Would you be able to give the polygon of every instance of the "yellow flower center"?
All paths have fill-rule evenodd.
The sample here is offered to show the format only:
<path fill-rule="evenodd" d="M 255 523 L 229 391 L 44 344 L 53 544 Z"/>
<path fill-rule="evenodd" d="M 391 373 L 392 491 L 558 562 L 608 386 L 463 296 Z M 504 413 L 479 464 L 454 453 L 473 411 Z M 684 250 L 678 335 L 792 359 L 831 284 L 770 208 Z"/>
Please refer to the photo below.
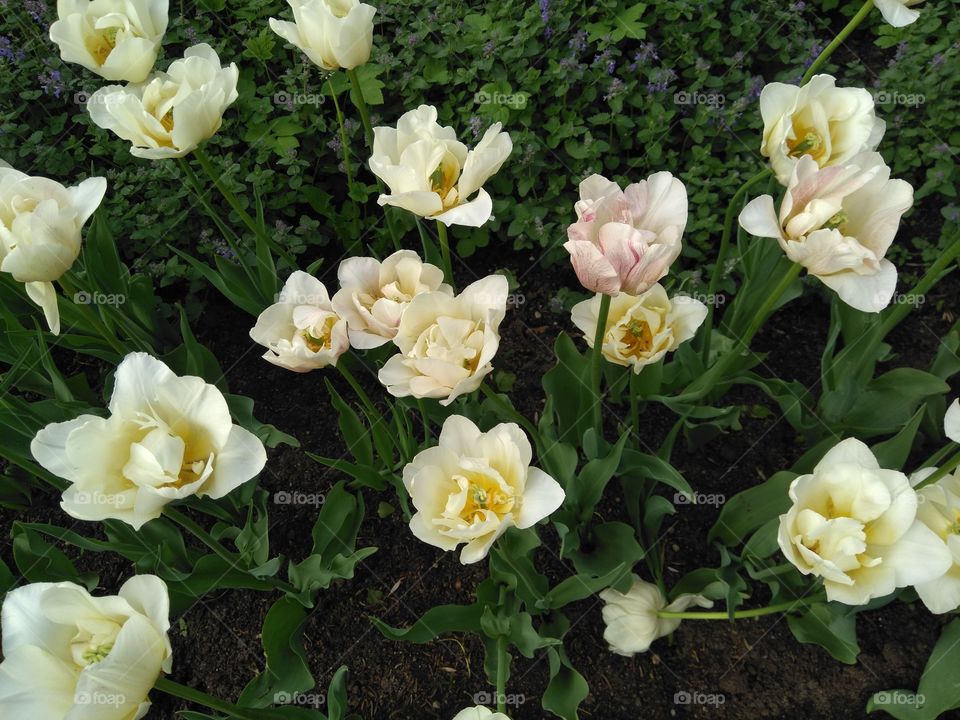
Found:
<path fill-rule="evenodd" d="M 627 326 L 627 331 L 624 337 L 625 346 L 625 353 L 631 355 L 640 355 L 650 351 L 653 343 L 652 331 L 647 323 L 635 319 L 631 319 Z"/>
<path fill-rule="evenodd" d="M 85 649 L 82 655 L 82 659 L 87 665 L 91 665 L 100 662 L 106 658 L 113 648 L 113 643 L 104 644 L 105 645 L 92 646 Z"/>
<path fill-rule="evenodd" d="M 825 227 L 829 229 L 835 229 L 839 228 L 847 222 L 849 218 L 845 212 L 841 210 L 831 217 L 826 223 Z"/>
<path fill-rule="evenodd" d="M 116 46 L 116 39 L 119 29 L 118 27 L 108 28 L 88 40 L 88 49 L 98 64 L 103 65 L 110 54 Z"/>
<path fill-rule="evenodd" d="M 171 109 L 159 120 L 164 129 L 169 133 L 173 131 L 174 123 L 173 110 Z"/>
<path fill-rule="evenodd" d="M 456 206 L 460 201 L 456 187 L 461 171 L 459 164 L 452 153 L 447 152 L 442 161 L 430 175 L 431 190 L 440 196 L 444 209 Z"/>
<path fill-rule="evenodd" d="M 798 158 L 805 154 L 811 155 L 814 159 L 818 159 L 824 146 L 823 138 L 817 132 L 809 131 L 799 136 L 795 139 L 786 141 L 790 150 L 789 155 L 792 157 Z"/>
<path fill-rule="evenodd" d="M 460 516 L 467 524 L 483 519 L 484 512 L 491 512 L 501 517 L 512 511 L 515 505 L 515 500 L 513 496 L 504 492 L 503 488 L 492 478 L 481 474 L 477 474 L 467 478 L 469 483 L 466 502 Z"/>

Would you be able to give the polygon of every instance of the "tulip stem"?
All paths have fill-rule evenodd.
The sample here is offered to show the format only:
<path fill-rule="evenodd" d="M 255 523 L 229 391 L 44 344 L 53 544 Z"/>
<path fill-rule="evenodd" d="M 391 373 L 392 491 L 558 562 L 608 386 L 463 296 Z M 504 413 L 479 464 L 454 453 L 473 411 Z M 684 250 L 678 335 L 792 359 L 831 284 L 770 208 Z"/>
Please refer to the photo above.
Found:
<path fill-rule="evenodd" d="M 960 236 L 955 236 L 947 249 L 937 259 L 909 294 L 915 299 L 926 295 L 939 280 L 941 280 L 944 272 L 949 270 L 951 265 L 960 255 Z M 900 323 L 917 303 L 898 303 L 890 308 L 883 321 L 880 338 L 882 339 Z"/>
<path fill-rule="evenodd" d="M 418 398 L 417 403 L 420 414 L 423 427 L 423 441 L 425 445 L 429 443 L 432 437 L 432 436 L 429 418 L 423 398 Z"/>
<path fill-rule="evenodd" d="M 380 415 L 369 396 L 356 379 L 352 372 L 347 368 L 343 362 L 338 362 L 337 368 L 359 398 L 370 416 L 371 422 L 375 422 L 380 419 Z"/>
<path fill-rule="evenodd" d="M 629 377 L 627 390 L 629 395 L 631 425 L 633 430 L 639 434 L 639 389 L 637 386 L 639 375 L 633 372 L 633 368 L 628 368 Z"/>
<path fill-rule="evenodd" d="M 602 368 L 602 350 L 611 301 L 611 296 L 606 294 L 600 294 L 600 304 L 599 313 L 592 350 L 591 363 L 591 389 L 594 395 L 594 425 L 598 438 L 603 436 L 602 417 L 602 392 L 601 388 Z"/>
<path fill-rule="evenodd" d="M 798 606 L 802 608 L 807 606 L 801 598 L 791 601 L 763 607 L 745 610 L 738 610 L 733 613 L 733 619 L 742 619 L 763 616 L 791 610 Z M 661 610 L 657 612 L 657 617 L 687 620 L 729 620 L 732 616 L 726 611 L 692 611 L 694 612 Z"/>
<path fill-rule="evenodd" d="M 720 244 L 715 262 L 708 285 L 707 302 L 708 313 L 704 325 L 702 356 L 705 365 L 709 362 L 714 313 L 716 304 L 716 295 L 723 275 L 732 238 L 735 215 L 742 205 L 742 201 L 750 188 L 761 180 L 771 176 L 771 169 L 767 167 L 760 172 L 745 181 L 732 197 L 726 210 Z"/>
<path fill-rule="evenodd" d="M 275 716 L 267 709 L 243 708 L 206 693 L 168 679 L 161 676 L 154 685 L 155 689 L 168 695 L 197 704 L 201 705 L 210 709 L 227 714 L 230 718 L 237 718 L 241 720 L 261 720 Z M 277 713 L 276 717 L 286 717 Z"/>
<path fill-rule="evenodd" d="M 767 297 L 760 309 L 756 312 L 746 331 L 739 340 L 738 346 L 730 350 L 719 358 L 716 363 L 700 376 L 681 395 L 671 398 L 675 401 L 682 401 L 689 402 L 698 400 L 709 393 L 734 361 L 741 356 L 740 347 L 748 351 L 750 343 L 774 309 L 776 304 L 787 289 L 801 273 L 802 266 L 796 263 L 792 263 L 789 269 L 775 288 Z"/>
<path fill-rule="evenodd" d="M 499 635 L 496 640 L 497 659 L 496 680 L 496 696 L 497 713 L 506 714 L 506 682 L 510 664 L 510 657 L 507 650 L 507 638 L 503 635 Z M 500 589 L 498 607 L 503 609 L 506 597 L 506 586 L 501 586 Z"/>
<path fill-rule="evenodd" d="M 450 283 L 451 287 L 455 287 L 448 236 L 447 228 L 444 223 L 437 221 L 437 227 L 442 263 L 445 276 Z"/>
<path fill-rule="evenodd" d="M 934 484 L 942 478 L 949 474 L 960 465 L 960 451 L 952 456 L 946 463 L 941 466 L 933 473 L 915 486 L 914 489 L 919 489 Z"/>
<path fill-rule="evenodd" d="M 335 89 L 332 82 L 332 75 L 328 79 L 328 84 L 335 109 L 340 132 L 342 150 L 344 162 L 344 166 L 348 187 L 348 192 L 352 190 L 353 186 L 352 173 L 350 167 L 350 159 L 349 144 L 345 127 L 344 116 L 341 110 Z"/>
<path fill-rule="evenodd" d="M 370 118 L 369 110 L 362 92 L 362 87 L 355 69 L 347 69 L 346 73 L 353 89 L 353 95 L 364 129 L 368 150 L 372 155 L 374 148 L 374 141 L 375 137 Z M 401 249 L 398 235 L 392 221 L 389 211 L 383 207 L 384 217 L 396 251 Z M 381 179 L 377 176 L 376 181 L 380 195 L 385 194 L 385 187 Z"/>
<path fill-rule="evenodd" d="M 834 52 L 843 42 L 861 23 L 867 16 L 873 8 L 874 4 L 874 0 L 866 0 L 859 10 L 833 40 L 818 56 L 807 70 L 803 76 L 800 85 L 806 84 Z"/>

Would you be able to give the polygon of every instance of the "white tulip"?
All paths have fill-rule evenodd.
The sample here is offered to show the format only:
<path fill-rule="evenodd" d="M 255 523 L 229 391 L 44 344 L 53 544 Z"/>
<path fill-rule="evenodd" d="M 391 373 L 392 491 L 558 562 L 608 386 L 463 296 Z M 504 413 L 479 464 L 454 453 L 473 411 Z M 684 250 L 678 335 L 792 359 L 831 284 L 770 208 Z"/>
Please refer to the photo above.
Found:
<path fill-rule="evenodd" d="M 494 712 L 483 706 L 478 706 L 463 710 L 454 716 L 453 720 L 511 720 L 505 715 L 498 712 Z"/>
<path fill-rule="evenodd" d="M 448 225 L 482 226 L 492 215 L 492 200 L 482 185 L 499 170 L 513 149 L 509 134 L 501 131 L 501 123 L 493 124 L 475 148 L 470 150 L 456 138 L 454 129 L 437 124 L 437 109 L 431 106 L 421 105 L 415 110 L 405 113 L 399 120 L 396 128 L 378 127 L 374 129 L 375 139 L 369 168 L 390 188 L 390 194 L 379 196 L 379 204 L 401 207 L 419 216 L 433 219 Z"/>
<path fill-rule="evenodd" d="M 162 362 L 144 353 L 131 353 L 118 366 L 107 418 L 87 414 L 68 422 L 52 423 L 41 430 L 31 443 L 31 453 L 41 466 L 72 484 L 63 492 L 61 507 L 74 518 L 91 521 L 119 519 L 138 529 L 145 523 L 160 516 L 165 504 L 194 495 L 221 498 L 259 473 L 267 462 L 263 443 L 249 431 L 233 424 L 224 394 L 198 377 L 176 375 Z"/>
<path fill-rule="evenodd" d="M 946 412 L 944 420 L 944 427 L 945 435 L 951 440 L 960 444 L 960 399 L 955 399 Z"/>
<path fill-rule="evenodd" d="M 169 628 L 169 600 L 165 582 L 150 574 L 130 578 L 121 588 L 117 596 L 93 597 L 82 587 L 71 582 L 27 584 L 8 593 L 2 607 L 2 645 L 4 659 L 0 667 L 0 716 L 10 720 L 136 720 L 145 716 L 151 705 L 147 696 L 160 675 L 171 671 L 172 649 L 167 635 Z"/>
<path fill-rule="evenodd" d="M 154 72 L 144 83 L 124 86 L 112 85 L 97 90 L 88 100 L 87 108 L 94 123 L 132 144 L 131 152 L 134 156 L 150 159 L 162 159 L 182 157 L 197 148 L 201 142 L 213 136 L 221 126 L 223 113 L 237 98 L 238 69 L 235 63 L 222 68 L 218 55 L 209 45 L 199 44 L 186 50 L 184 57 L 173 62 L 166 72 Z"/>
<path fill-rule="evenodd" d="M 914 23 L 919 17 L 919 12 L 910 8 L 915 5 L 919 4 L 923 0 L 874 0 L 874 4 L 880 11 L 884 19 L 891 25 L 895 27 L 901 27 Z"/>
<path fill-rule="evenodd" d="M 884 257 L 897 232 L 901 217 L 913 204 L 913 189 L 907 181 L 890 179 L 890 171 L 878 153 L 863 153 L 844 165 L 819 168 L 813 159 L 805 156 L 797 163 L 783 196 L 778 217 L 772 196 L 763 195 L 747 203 L 739 217 L 740 225 L 754 236 L 776 238 L 789 259 L 801 265 L 839 295 L 846 304 L 865 312 L 878 312 L 888 305 L 895 291 L 897 276 L 896 267 Z"/>
<path fill-rule="evenodd" d="M 485 557 L 496 540 L 511 527 L 524 529 L 532 526 L 555 511 L 563 503 L 564 491 L 554 479 L 538 468 L 530 467 L 532 452 L 530 442 L 519 426 L 513 423 L 501 423 L 485 433 L 464 416 L 454 415 L 445 419 L 437 446 L 422 451 L 403 469 L 403 482 L 417 511 L 410 521 L 411 531 L 419 540 L 447 551 L 455 550 L 463 542 L 460 559 L 463 564 L 477 562 Z"/>
<path fill-rule="evenodd" d="M 458 396 L 475 391 L 493 369 L 492 360 L 500 346 L 499 326 L 505 315 L 509 282 L 501 275 L 491 275 L 470 285 L 454 298 L 442 291 L 424 293 L 416 296 L 404 311 L 394 341 L 401 352 L 389 359 L 379 372 L 379 379 L 395 397 L 438 398 L 442 405 L 448 405 Z"/>
<path fill-rule="evenodd" d="M 404 311 L 414 297 L 424 293 L 437 291 L 453 296 L 453 288 L 443 283 L 443 271 L 434 265 L 423 262 L 415 252 L 408 250 L 399 250 L 381 262 L 371 257 L 355 257 L 344 260 L 339 266 L 338 277 L 341 287 L 332 300 L 333 309 L 347 321 L 351 346 L 358 349 L 368 349 L 381 346 L 395 337 Z"/>
<path fill-rule="evenodd" d="M 920 521 L 941 539 L 950 552 L 952 562 L 947 571 L 938 577 L 915 585 L 915 589 L 921 600 L 931 612 L 939 614 L 953 611 L 960 607 L 960 470 L 950 475 L 946 475 L 934 484 L 923 487 L 917 491 L 920 499 L 917 516 Z M 926 468 L 911 475 L 910 482 L 914 487 L 934 473 L 937 468 Z"/>
<path fill-rule="evenodd" d="M 634 373 L 640 373 L 644 366 L 659 361 L 666 353 L 676 350 L 680 345 L 693 337 L 707 315 L 707 308 L 702 302 L 686 296 L 668 297 L 664 288 L 658 283 L 639 295 L 633 295 L 623 292 L 611 299 L 601 354 L 610 362 L 632 368 Z M 593 347 L 600 311 L 601 293 L 579 303 L 572 308 L 572 321 L 583 333 L 589 347 Z"/>
<path fill-rule="evenodd" d="M 28 296 L 42 308 L 51 333 L 60 334 L 60 319 L 54 282 L 70 269 L 80 253 L 82 227 L 100 205 L 107 188 L 106 180 L 101 177 L 88 178 L 75 187 L 68 188 L 50 179 L 30 176 L 9 167 L 0 166 L 0 271 L 10 273 L 17 281 L 25 283 Z"/>
<path fill-rule="evenodd" d="M 625 595 L 609 587 L 598 595 L 605 603 L 601 613 L 606 626 L 604 638 L 613 653 L 626 656 L 647 652 L 654 641 L 675 631 L 681 622 L 679 618 L 662 618 L 658 616 L 658 611 L 683 612 L 693 605 L 710 609 L 714 603 L 701 595 L 682 594 L 669 604 L 658 586 L 641 580 L 637 575 L 633 575 L 633 584 Z"/>
<path fill-rule="evenodd" d="M 816 75 L 802 87 L 776 82 L 766 85 L 761 92 L 760 106 L 764 127 L 760 153 L 769 159 L 779 182 L 786 185 L 797 162 L 801 157 L 809 156 L 821 167 L 846 163 L 861 152 L 875 150 L 885 132 L 885 122 L 875 117 L 873 96 L 864 88 L 836 88 L 834 77 L 827 75 Z"/>
<path fill-rule="evenodd" d="M 373 18 L 376 12 L 375 8 L 358 0 L 288 0 L 294 15 L 294 23 L 269 18 L 269 25 L 273 31 L 304 52 L 312 62 L 325 70 L 352 69 L 364 64 L 369 60 L 373 41 Z"/>
<path fill-rule="evenodd" d="M 57 0 L 58 19 L 50 27 L 50 39 L 60 47 L 61 58 L 65 61 L 79 64 L 110 81 L 142 82 L 153 68 L 168 22 L 168 0 Z"/>
<path fill-rule="evenodd" d="M 322 282 L 302 271 L 295 271 L 286 282 L 276 303 L 262 312 L 250 334 L 252 340 L 269 349 L 262 358 L 276 365 L 298 372 L 306 372 L 336 364 L 339 358 L 350 346 L 346 322 L 333 307 L 326 289 Z"/>
<path fill-rule="evenodd" d="M 897 588 L 924 583 L 942 576 L 952 564 L 950 552 L 938 536 L 917 518 L 918 496 L 903 473 L 881 468 L 869 448 L 858 439 L 848 438 L 827 452 L 811 474 L 796 477 L 790 488 L 792 508 L 780 517 L 779 546 L 786 557 L 802 574 L 822 577 L 828 600 L 851 605 L 861 605 L 894 592 Z"/>

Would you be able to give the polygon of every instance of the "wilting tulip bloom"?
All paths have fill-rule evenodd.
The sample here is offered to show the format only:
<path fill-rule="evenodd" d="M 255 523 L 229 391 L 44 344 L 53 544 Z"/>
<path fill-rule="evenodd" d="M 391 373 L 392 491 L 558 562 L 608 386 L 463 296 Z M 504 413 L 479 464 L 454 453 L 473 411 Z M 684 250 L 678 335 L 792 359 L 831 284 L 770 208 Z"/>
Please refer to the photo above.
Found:
<path fill-rule="evenodd" d="M 760 153 L 769 159 L 779 182 L 786 185 L 799 159 L 807 155 L 821 167 L 847 163 L 862 152 L 875 150 L 885 132 L 885 123 L 875 116 L 873 96 L 864 88 L 836 88 L 834 77 L 827 75 L 816 75 L 803 87 L 776 82 L 766 85 L 761 92 L 760 105 L 764 128 Z"/>
<path fill-rule="evenodd" d="M 94 123 L 132 144 L 131 152 L 134 156 L 150 159 L 162 159 L 182 157 L 197 148 L 201 142 L 213 136 L 221 126 L 223 113 L 237 98 L 238 69 L 235 63 L 222 68 L 218 55 L 209 45 L 199 44 L 186 50 L 184 57 L 173 62 L 166 72 L 155 72 L 144 83 L 124 86 L 112 85 L 97 90 L 88 100 L 87 108 Z"/>
<path fill-rule="evenodd" d="M 106 180 L 101 177 L 88 178 L 75 187 L 67 188 L 51 179 L 29 176 L 0 163 L 0 271 L 9 273 L 19 282 L 23 282 L 29 297 L 42 308 L 51 333 L 60 334 L 60 320 L 54 282 L 70 269 L 80 253 L 82 227 L 100 205 L 107 188 Z"/>
<path fill-rule="evenodd" d="M 339 266 L 338 275 L 341 288 L 332 299 L 333 309 L 346 320 L 351 346 L 358 349 L 367 349 L 381 346 L 395 337 L 404 311 L 414 297 L 424 293 L 437 291 L 452 296 L 454 291 L 443 282 L 443 271 L 434 265 L 423 262 L 415 252 L 408 250 L 399 250 L 381 262 L 369 257 L 355 257 L 344 260 Z"/>
<path fill-rule="evenodd" d="M 644 366 L 658 361 L 668 352 L 676 350 L 679 345 L 693 337 L 707 315 L 707 307 L 699 301 L 685 296 L 668 297 L 664 288 L 660 284 L 656 284 L 638 296 L 622 293 L 611 299 L 602 349 L 603 356 L 610 362 L 632 368 L 634 373 L 640 373 Z M 600 312 L 601 294 L 579 303 L 572 308 L 572 321 L 583 333 L 587 343 L 592 349 Z"/>
<path fill-rule="evenodd" d="M 505 715 L 498 712 L 494 712 L 483 706 L 478 706 L 464 710 L 455 715 L 453 720 L 511 720 Z"/>
<path fill-rule="evenodd" d="M 416 110 L 405 113 L 399 120 L 396 128 L 378 127 L 374 129 L 375 139 L 369 168 L 390 188 L 390 194 L 379 196 L 379 204 L 401 207 L 419 216 L 436 220 L 447 225 L 482 226 L 492 215 L 492 200 L 482 185 L 498 171 L 513 149 L 509 134 L 501 131 L 501 123 L 496 123 L 488 129 L 478 145 L 471 150 L 457 140 L 453 127 L 441 127 L 437 122 L 437 109 L 422 104 Z"/>
<path fill-rule="evenodd" d="M 918 4 L 923 0 L 874 0 L 874 4 L 880 11 L 884 19 L 891 25 L 895 27 L 901 27 L 914 23 L 919 17 L 919 12 L 910 8 Z"/>
<path fill-rule="evenodd" d="M 505 315 L 509 283 L 503 275 L 493 275 L 473 283 L 455 297 L 440 291 L 417 295 L 405 309 L 394 342 L 401 352 L 389 359 L 379 372 L 379 379 L 395 397 L 439 398 L 442 405 L 449 405 L 456 397 L 476 390 L 493 369 L 492 360 L 500 346 L 499 326 Z"/>
<path fill-rule="evenodd" d="M 945 435 L 951 440 L 960 444 L 960 399 L 955 399 L 948 409 L 945 416 L 944 423 Z"/>
<path fill-rule="evenodd" d="M 303 51 L 313 63 L 325 70 L 353 69 L 367 62 L 371 53 L 373 38 L 373 20 L 376 10 L 373 6 L 354 0 L 288 0 L 294 15 L 294 23 L 269 18 L 269 24 L 273 31 Z"/>
<path fill-rule="evenodd" d="M 643 181 L 629 185 L 623 190 L 615 183 L 599 175 L 592 175 L 580 183 L 580 199 L 575 205 L 578 221 L 568 228 L 568 241 L 564 246 L 570 254 L 573 266 L 581 283 L 589 290 L 611 295 L 621 292 L 636 294 L 642 293 L 667 274 L 670 266 L 681 252 L 681 237 L 687 221 L 687 195 L 683 183 L 668 172 L 658 172 Z"/>
<path fill-rule="evenodd" d="M 30 445 L 33 456 L 43 468 L 71 483 L 63 494 L 61 506 L 73 518 L 91 521 L 118 519 L 138 529 L 145 523 L 160 516 L 166 504 L 194 495 L 221 498 L 258 474 L 267 462 L 263 443 L 249 431 L 233 424 L 224 394 L 198 377 L 176 375 L 162 362 L 144 353 L 130 353 L 117 368 L 107 418 L 85 414 L 71 421 L 49 424 L 39 432 Z"/>
<path fill-rule="evenodd" d="M 677 618 L 662 618 L 658 616 L 658 611 L 682 612 L 694 605 L 704 608 L 711 608 L 714 603 L 701 595 L 681 594 L 669 605 L 658 586 L 641 580 L 637 575 L 633 575 L 634 582 L 625 595 L 611 588 L 602 591 L 598 596 L 605 602 L 601 615 L 606 625 L 604 638 L 613 653 L 626 656 L 647 652 L 654 641 L 675 631 L 682 621 Z"/>
<path fill-rule="evenodd" d="M 953 611 L 960 607 L 960 535 L 957 530 L 960 523 L 960 470 L 943 477 L 934 484 L 925 486 L 917 490 L 920 499 L 917 516 L 922 523 L 940 538 L 950 552 L 952 561 L 945 573 L 933 579 L 915 584 L 915 589 L 921 600 L 931 612 L 939 614 Z M 910 482 L 915 487 L 935 472 L 936 468 L 926 468 L 911 475 Z"/>
<path fill-rule="evenodd" d="M 900 587 L 923 584 L 943 576 L 952 565 L 951 553 L 939 536 L 918 518 L 918 496 L 903 473 L 881 468 L 869 448 L 858 439 L 848 438 L 827 452 L 811 474 L 796 477 L 790 488 L 792 508 L 780 517 L 779 546 L 786 557 L 802 574 L 822 577 L 828 600 L 851 605 L 863 605 L 873 599 L 888 595 Z"/>
<path fill-rule="evenodd" d="M 778 218 L 772 196 L 766 195 L 754 199 L 744 208 L 739 217 L 740 225 L 752 235 L 777 239 L 787 256 L 836 292 L 845 303 L 863 312 L 878 312 L 888 305 L 895 291 L 897 275 L 896 267 L 884 257 L 896 234 L 901 217 L 913 204 L 913 189 L 907 181 L 890 179 L 890 171 L 877 153 L 863 153 L 847 165 L 819 168 L 811 158 L 803 157 L 795 168 L 782 199 Z"/>
<path fill-rule="evenodd" d="M 322 282 L 302 271 L 295 271 L 286 282 L 276 303 L 268 308 L 259 316 L 250 336 L 254 341 L 269 349 L 262 358 L 276 365 L 298 372 L 306 372 L 336 364 L 339 358 L 350 346 L 346 321 L 334 310 L 326 289 Z"/>
<path fill-rule="evenodd" d="M 446 551 L 453 551 L 463 542 L 460 559 L 463 564 L 477 562 L 485 557 L 496 540 L 511 527 L 524 529 L 532 526 L 555 511 L 563 503 L 564 491 L 554 479 L 538 468 L 530 467 L 532 452 L 529 440 L 519 426 L 513 423 L 501 423 L 485 433 L 464 416 L 452 415 L 444 422 L 437 446 L 421 451 L 403 470 L 403 481 L 416 511 L 409 524 L 413 534 L 422 541 Z"/>
<path fill-rule="evenodd" d="M 168 0 L 58 0 L 57 7 L 58 19 L 50 27 L 50 39 L 60 47 L 61 58 L 65 61 L 79 64 L 110 81 L 143 82 L 153 68 L 168 22 Z"/>
<path fill-rule="evenodd" d="M 29 584 L 8 592 L 2 607 L 2 646 L 4 659 L 0 667 L 0 716 L 13 720 L 38 719 L 57 720 L 89 718 L 99 720 L 134 720 L 145 716 L 151 705 L 148 694 L 161 674 L 171 672 L 172 654 L 169 638 L 169 604 L 167 588 L 162 580 L 149 574 L 130 578 L 115 596 L 92 597 L 85 588 L 70 582 Z"/>

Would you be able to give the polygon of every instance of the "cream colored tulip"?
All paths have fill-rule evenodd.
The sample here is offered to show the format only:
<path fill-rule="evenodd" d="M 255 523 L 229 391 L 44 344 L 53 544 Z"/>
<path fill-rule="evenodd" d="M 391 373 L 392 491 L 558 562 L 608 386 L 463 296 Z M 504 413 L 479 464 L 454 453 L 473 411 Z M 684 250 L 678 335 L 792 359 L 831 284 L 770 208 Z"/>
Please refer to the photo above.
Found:
<path fill-rule="evenodd" d="M 0 271 L 10 273 L 16 281 L 24 282 L 28 296 L 42 308 L 49 328 L 55 335 L 60 333 L 60 319 L 54 282 L 70 269 L 80 253 L 82 227 L 100 205 L 108 185 L 103 177 L 88 178 L 75 187 L 68 188 L 50 179 L 30 176 L 9 167 L 0 166 Z"/>
<path fill-rule="evenodd" d="M 143 82 L 152 70 L 168 23 L 168 0 L 57 0 L 58 19 L 50 27 L 50 39 L 60 47 L 61 58 L 65 61 L 79 64 L 110 81 Z"/>
<path fill-rule="evenodd" d="M 740 225 L 754 236 L 776 238 L 787 256 L 836 292 L 845 303 L 863 312 L 878 312 L 888 305 L 896 289 L 897 269 L 884 257 L 898 230 L 901 217 L 913 204 L 913 189 L 907 181 L 890 179 L 890 171 L 878 153 L 864 153 L 852 159 L 849 164 L 820 168 L 812 158 L 805 156 L 796 165 L 782 199 L 779 214 L 775 211 L 773 198 L 766 194 L 749 202 L 739 216 Z"/>
<path fill-rule="evenodd" d="M 2 607 L 2 640 L 4 661 L 0 665 L 0 717 L 10 720 L 65 720 L 136 720 L 145 716 L 151 707 L 148 695 L 160 675 L 171 671 L 172 652 L 169 640 L 169 602 L 165 582 L 152 575 L 138 575 L 125 582 L 117 596 L 92 596 L 82 587 L 71 582 L 29 584 L 8 592 Z"/>
<path fill-rule="evenodd" d="M 373 39 L 373 20 L 376 10 L 373 6 L 354 0 L 287 0 L 294 14 L 294 23 L 269 18 L 269 25 L 273 31 L 303 51 L 313 63 L 325 70 L 352 69 L 364 64 L 369 60 Z"/>
<path fill-rule="evenodd" d="M 404 311 L 414 297 L 429 292 L 439 292 L 452 296 L 453 288 L 443 283 L 443 271 L 434 265 L 423 262 L 414 251 L 400 249 L 381 262 L 372 257 L 355 257 L 344 260 L 339 266 L 338 277 L 341 287 L 332 300 L 333 309 L 347 322 L 351 347 L 359 349 L 367 349 L 381 346 L 395 337 Z"/>
<path fill-rule="evenodd" d="M 598 594 L 603 602 L 602 615 L 606 627 L 603 637 L 612 652 L 626 656 L 647 652 L 654 641 L 675 631 L 682 621 L 677 618 L 662 618 L 658 616 L 658 611 L 683 612 L 693 605 L 710 609 L 714 603 L 701 595 L 682 594 L 669 604 L 658 586 L 641 580 L 637 575 L 633 575 L 633 584 L 626 593 L 621 593 L 611 587 Z"/>
<path fill-rule="evenodd" d="M 379 372 L 379 379 L 395 397 L 433 398 L 448 406 L 458 396 L 475 391 L 493 369 L 492 360 L 500 346 L 499 326 L 505 315 L 508 291 L 507 279 L 501 275 L 492 275 L 473 283 L 455 297 L 441 291 L 418 294 L 404 311 L 394 341 L 401 352 L 389 359 Z"/>
<path fill-rule="evenodd" d="M 802 87 L 777 82 L 766 85 L 761 92 L 760 106 L 764 127 L 760 153 L 768 158 L 779 182 L 786 185 L 799 159 L 806 156 L 812 158 L 821 167 L 847 163 L 860 153 L 875 150 L 884 133 L 885 123 L 875 116 L 873 96 L 864 88 L 836 88 L 834 77 L 827 75 L 816 75 Z"/>
<path fill-rule="evenodd" d="M 513 149 L 509 134 L 501 131 L 501 123 L 492 124 L 476 147 L 470 150 L 456 138 L 454 129 L 437 124 L 437 109 L 423 104 L 415 110 L 405 113 L 399 120 L 396 128 L 380 127 L 374 128 L 375 140 L 369 168 L 389 187 L 390 193 L 379 197 L 379 204 L 401 207 L 419 216 L 436 220 L 448 226 L 452 224 L 479 227 L 491 219 L 492 201 L 482 185 L 498 171 Z"/>
<path fill-rule="evenodd" d="M 262 442 L 250 432 L 233 424 L 224 394 L 198 377 L 176 375 L 162 362 L 144 353 L 132 353 L 117 367 L 108 418 L 85 414 L 71 421 L 49 424 L 39 432 L 30 445 L 33 456 L 44 469 L 70 482 L 62 497 L 61 507 L 73 518 L 90 521 L 118 519 L 138 529 L 145 523 L 160 516 L 166 504 L 195 495 L 219 499 L 257 475 L 265 465 L 266 453 Z"/>
<path fill-rule="evenodd" d="M 920 13 L 916 10 L 910 9 L 914 6 L 919 4 L 924 0 L 874 0 L 874 4 L 880 11 L 884 19 L 891 25 L 895 27 L 903 27 L 916 21 L 919 17 Z"/>
<path fill-rule="evenodd" d="M 933 613 L 940 614 L 955 611 L 960 605 L 960 470 L 943 477 L 934 484 L 917 489 L 919 502 L 917 514 L 918 520 L 940 538 L 950 552 L 952 562 L 946 572 L 937 577 L 915 585 L 915 589 L 922 602 Z M 937 468 L 925 468 L 911 476 L 910 481 L 914 488 L 935 472 Z"/>
<path fill-rule="evenodd" d="M 952 564 L 951 553 L 937 534 L 918 519 L 918 496 L 902 472 L 882 469 L 870 449 L 858 439 L 849 438 L 834 446 L 815 467 L 813 473 L 797 477 L 790 486 L 791 509 L 780 517 L 779 546 L 786 557 L 802 574 L 822 577 L 828 600 L 851 605 L 863 605 L 874 599 L 889 595 L 898 588 L 926 583 L 944 575 Z"/>
<path fill-rule="evenodd" d="M 947 437 L 954 442 L 960 443 L 960 399 L 955 399 L 946 412 L 944 420 L 944 430 Z"/>
<path fill-rule="evenodd" d="M 580 282 L 587 290 L 612 295 L 623 292 L 635 295 L 645 291 L 667 274 L 671 265 L 681 252 L 681 239 L 687 220 L 687 195 L 683 183 L 668 172 L 659 172 L 622 190 L 617 184 L 599 175 L 592 175 L 580 183 L 580 199 L 575 205 L 578 221 L 568 227 L 568 241 L 564 246 L 571 256 L 571 261 Z"/>
<path fill-rule="evenodd" d="M 707 314 L 707 307 L 698 300 L 684 296 L 669 297 L 661 284 L 654 284 L 651 288 L 638 296 L 622 293 L 612 298 L 603 339 L 602 354 L 610 362 L 630 368 L 638 374 L 644 366 L 656 362 L 694 336 Z M 579 303 L 572 308 L 572 321 L 583 333 L 589 347 L 593 347 L 600 311 L 601 293 L 590 299 Z"/>
<path fill-rule="evenodd" d="M 336 364 L 339 358 L 350 346 L 347 323 L 333 307 L 326 289 L 322 282 L 302 271 L 295 271 L 285 284 L 276 303 L 268 308 L 259 316 L 250 336 L 254 341 L 268 349 L 262 358 L 276 365 L 298 372 L 306 372 Z"/>
<path fill-rule="evenodd" d="M 501 713 L 492 711 L 484 706 L 476 706 L 476 707 L 464 709 L 455 716 L 452 720 L 510 720 L 507 716 Z"/>
<path fill-rule="evenodd" d="M 416 511 L 410 522 L 411 531 L 421 541 L 450 552 L 465 543 L 459 557 L 464 565 L 484 559 L 496 540 L 511 527 L 524 529 L 532 526 L 555 511 L 563 503 L 564 491 L 554 479 L 538 468 L 530 467 L 532 452 L 529 440 L 519 426 L 513 423 L 501 423 L 485 433 L 464 416 L 452 415 L 444 422 L 437 445 L 420 452 L 403 470 L 403 481 Z"/>
<path fill-rule="evenodd" d="M 215 134 L 221 126 L 223 113 L 237 98 L 238 69 L 235 63 L 222 68 L 218 55 L 209 45 L 199 44 L 186 50 L 184 57 L 173 62 L 166 72 L 155 72 L 144 83 L 124 86 L 113 85 L 100 88 L 88 99 L 87 108 L 94 123 L 132 144 L 131 152 L 134 156 L 150 159 L 165 159 L 185 156 Z"/>

